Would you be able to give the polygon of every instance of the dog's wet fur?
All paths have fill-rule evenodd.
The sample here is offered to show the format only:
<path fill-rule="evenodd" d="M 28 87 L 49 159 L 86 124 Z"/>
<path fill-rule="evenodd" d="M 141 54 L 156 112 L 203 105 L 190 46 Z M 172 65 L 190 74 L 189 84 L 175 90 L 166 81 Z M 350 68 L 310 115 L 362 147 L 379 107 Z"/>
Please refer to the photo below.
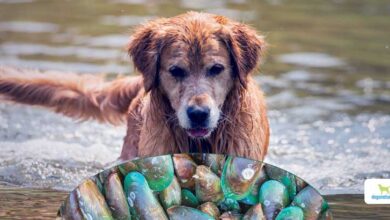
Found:
<path fill-rule="evenodd" d="M 2 99 L 32 105 L 39 105 L 51 108 L 68 116 L 80 119 L 94 119 L 115 124 L 127 120 L 127 133 L 120 158 L 124 160 L 139 157 L 185 152 L 201 152 L 231 154 L 259 160 L 263 159 L 267 151 L 269 139 L 269 129 L 264 98 L 262 93 L 256 84 L 251 75 L 257 68 L 265 47 L 263 37 L 257 34 L 255 30 L 244 24 L 233 21 L 225 17 L 206 13 L 190 12 L 171 18 L 160 18 L 139 26 L 135 31 L 127 48 L 137 70 L 142 74 L 138 77 L 122 77 L 110 82 L 105 82 L 92 76 L 67 73 L 63 74 L 52 71 L 43 73 L 35 71 L 6 67 L 0 67 L 0 94 Z"/>

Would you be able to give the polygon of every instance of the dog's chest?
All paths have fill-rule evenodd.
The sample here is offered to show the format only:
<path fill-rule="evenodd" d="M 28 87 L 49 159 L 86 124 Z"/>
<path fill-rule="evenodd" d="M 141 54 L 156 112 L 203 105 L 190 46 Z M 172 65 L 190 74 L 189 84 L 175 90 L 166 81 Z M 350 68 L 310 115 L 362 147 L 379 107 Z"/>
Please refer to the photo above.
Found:
<path fill-rule="evenodd" d="M 195 140 L 189 139 L 189 153 L 211 153 L 211 145 L 209 141 L 207 140 L 193 141 Z"/>

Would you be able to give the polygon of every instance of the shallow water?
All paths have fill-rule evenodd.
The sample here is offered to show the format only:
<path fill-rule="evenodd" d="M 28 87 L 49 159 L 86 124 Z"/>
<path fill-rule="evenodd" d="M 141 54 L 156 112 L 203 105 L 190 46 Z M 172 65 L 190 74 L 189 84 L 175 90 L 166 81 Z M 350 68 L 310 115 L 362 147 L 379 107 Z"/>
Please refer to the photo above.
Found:
<path fill-rule="evenodd" d="M 133 67 L 123 49 L 133 26 L 155 17 L 171 16 L 190 10 L 199 10 L 221 14 L 251 24 L 263 33 L 270 45 L 262 67 L 256 78 L 267 95 L 268 111 L 272 133 L 267 162 L 289 170 L 306 180 L 322 192 L 363 192 L 363 179 L 370 177 L 390 177 L 390 65 L 390 3 L 384 0 L 356 1 L 350 0 L 316 1 L 301 0 L 297 1 L 274 0 L 260 1 L 233 0 L 227 1 L 164 1 L 140 0 L 70 1 L 38 1 L 30 0 L 8 1 L 0 0 L 0 65 L 97 73 L 132 74 Z M 3 184 L 71 190 L 82 179 L 95 173 L 119 155 L 125 128 L 99 124 L 95 122 L 80 123 L 41 109 L 0 103 L 0 180 Z"/>

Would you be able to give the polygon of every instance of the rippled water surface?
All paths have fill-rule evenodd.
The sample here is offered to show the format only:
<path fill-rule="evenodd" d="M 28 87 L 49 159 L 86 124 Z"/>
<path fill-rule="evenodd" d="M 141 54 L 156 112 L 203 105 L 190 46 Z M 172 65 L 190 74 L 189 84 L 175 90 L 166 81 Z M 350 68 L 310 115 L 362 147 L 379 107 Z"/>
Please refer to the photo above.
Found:
<path fill-rule="evenodd" d="M 133 26 L 156 17 L 171 16 L 190 10 L 198 10 L 221 14 L 251 24 L 263 33 L 270 45 L 261 70 L 255 77 L 267 95 L 268 111 L 272 133 L 267 162 L 280 166 L 300 176 L 324 192 L 362 192 L 363 180 L 368 177 L 390 177 L 390 2 L 383 0 L 335 0 L 331 1 L 301 0 L 294 1 L 280 0 L 254 1 L 239 0 L 221 1 L 155 1 L 151 0 L 49 1 L 20 0 L 14 1 L 0 0 L 0 65 L 94 73 L 131 74 L 133 69 L 124 49 Z M 0 181 L 4 184 L 71 190 L 82 179 L 93 174 L 119 156 L 125 128 L 89 122 L 79 123 L 43 109 L 0 103 Z"/>

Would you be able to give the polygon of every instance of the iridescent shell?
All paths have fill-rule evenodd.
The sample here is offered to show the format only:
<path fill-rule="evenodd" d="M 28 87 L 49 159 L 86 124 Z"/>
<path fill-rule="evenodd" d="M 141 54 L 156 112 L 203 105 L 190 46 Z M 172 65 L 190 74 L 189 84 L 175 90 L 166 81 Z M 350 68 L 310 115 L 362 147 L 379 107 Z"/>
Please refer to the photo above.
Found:
<path fill-rule="evenodd" d="M 262 167 L 262 163 L 252 160 L 244 158 L 236 157 L 229 156 L 226 161 L 223 170 L 221 178 L 221 184 L 225 197 L 231 198 L 236 200 L 240 200 L 245 198 L 251 193 L 258 176 L 259 176 Z"/>
<path fill-rule="evenodd" d="M 218 206 L 221 211 L 231 211 L 240 212 L 241 210 L 240 205 L 237 200 L 231 199 L 232 198 L 227 198 L 225 197 L 224 199 L 219 202 L 218 201 Z"/>
<path fill-rule="evenodd" d="M 175 172 L 181 187 L 185 188 L 194 189 L 195 185 L 195 180 L 193 177 L 194 173 L 195 175 L 197 165 L 188 154 L 174 154 L 173 157 L 172 156 Z"/>
<path fill-rule="evenodd" d="M 260 172 L 260 173 L 254 183 L 252 190 L 247 197 L 239 201 L 241 202 L 248 205 L 254 205 L 258 203 L 259 203 L 259 195 L 258 197 L 260 187 L 267 179 L 268 178 L 265 172 L 264 166 Z"/>
<path fill-rule="evenodd" d="M 216 203 L 211 202 L 207 202 L 202 204 L 197 208 L 201 211 L 208 214 L 209 215 L 216 219 L 220 216 L 220 212 L 218 208 L 215 204 Z"/>
<path fill-rule="evenodd" d="M 197 209 L 189 207 L 183 206 L 174 206 L 167 209 L 167 211 L 170 220 L 182 220 L 186 219 L 195 220 L 213 220 L 215 219 L 211 216 Z"/>
<path fill-rule="evenodd" d="M 203 165 L 201 165 L 197 167 L 196 171 L 196 175 L 194 176 L 195 180 L 195 189 L 196 197 L 202 202 L 217 202 L 221 201 L 224 197 L 221 187 L 221 185 L 220 178 L 215 174 L 207 167 Z"/>
<path fill-rule="evenodd" d="M 138 172 L 134 171 L 127 174 L 124 181 L 124 185 L 125 193 L 129 206 L 132 218 L 139 219 L 146 219 L 169 220 L 165 213 L 164 210 L 153 193 L 153 192 L 149 187 L 148 183 L 143 175 Z"/>
<path fill-rule="evenodd" d="M 204 154 L 203 165 L 208 166 L 215 174 L 220 175 L 222 174 L 223 166 L 224 168 L 225 158 L 227 156 L 220 154 Z"/>
<path fill-rule="evenodd" d="M 312 220 L 317 219 L 325 205 L 324 204 L 322 196 L 313 188 L 311 186 L 307 186 L 298 193 L 295 197 L 291 204 L 293 206 L 297 206 L 301 208 L 302 208 L 304 215 L 305 219 Z"/>
<path fill-rule="evenodd" d="M 196 208 L 199 204 L 199 200 L 198 199 L 190 190 L 186 189 L 182 189 L 181 194 L 181 204 L 185 206 Z"/>
<path fill-rule="evenodd" d="M 118 173 L 114 172 L 113 172 L 105 179 L 104 183 L 104 187 L 105 197 L 107 204 L 111 211 L 112 215 L 114 219 L 125 220 L 130 219 L 131 216 L 125 194 L 124 193 L 122 184 Z"/>
<path fill-rule="evenodd" d="M 275 180 L 267 180 L 261 187 L 259 193 L 259 200 L 262 205 L 263 211 L 267 219 L 274 219 L 281 210 L 289 204 L 289 198 L 287 188 L 281 183 Z"/>
<path fill-rule="evenodd" d="M 146 179 L 150 188 L 154 191 L 161 191 L 170 185 L 173 179 L 174 175 L 174 171 L 172 159 L 170 155 L 166 155 L 162 156 L 158 156 L 141 159 L 134 162 L 137 164 L 138 170 Z"/>
<path fill-rule="evenodd" d="M 270 179 L 276 180 L 284 184 L 288 190 L 290 202 L 294 198 L 297 193 L 297 190 L 296 179 L 294 175 L 286 171 L 274 166 L 270 165 L 266 165 L 265 168 L 267 174 Z"/>
<path fill-rule="evenodd" d="M 302 209 L 298 207 L 294 206 L 290 206 L 290 207 L 285 208 L 280 211 L 275 220 L 304 220 L 304 215 Z"/>
<path fill-rule="evenodd" d="M 218 218 L 221 220 L 241 220 L 242 218 L 242 214 L 236 212 L 228 211 L 229 212 L 225 212 Z"/>
<path fill-rule="evenodd" d="M 138 169 L 138 168 L 134 161 L 128 161 L 126 162 L 119 165 L 118 164 L 118 168 L 122 175 L 125 176 L 130 172 L 133 171 L 137 171 Z"/>
<path fill-rule="evenodd" d="M 112 215 L 105 200 L 103 196 L 96 185 L 91 179 L 88 179 L 77 187 L 76 192 L 79 207 L 84 218 L 87 219 L 113 219 Z"/>
<path fill-rule="evenodd" d="M 175 205 L 180 205 L 181 203 L 181 189 L 178 181 L 176 177 L 174 177 L 174 178 L 170 185 L 162 191 L 159 194 L 159 196 L 160 202 L 165 209 L 167 209 Z"/>
<path fill-rule="evenodd" d="M 78 202 L 76 190 L 75 190 L 71 192 L 63 205 L 60 210 L 60 216 L 64 219 L 80 220 L 84 219 L 83 215 L 81 212 Z"/>
<path fill-rule="evenodd" d="M 263 212 L 261 204 L 257 204 L 253 206 L 245 213 L 244 217 L 243 215 L 243 220 L 264 220 L 266 219 Z"/>

